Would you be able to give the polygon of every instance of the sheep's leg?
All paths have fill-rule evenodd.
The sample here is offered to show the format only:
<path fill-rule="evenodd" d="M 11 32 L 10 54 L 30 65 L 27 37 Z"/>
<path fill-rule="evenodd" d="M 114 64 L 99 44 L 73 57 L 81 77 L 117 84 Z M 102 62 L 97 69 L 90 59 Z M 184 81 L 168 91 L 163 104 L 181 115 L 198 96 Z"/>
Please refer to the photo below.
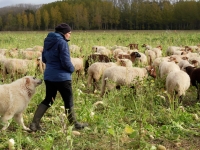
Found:
<path fill-rule="evenodd" d="M 104 78 L 103 77 L 102 82 L 101 93 L 100 95 L 102 98 L 105 92 L 106 84 L 106 79 Z"/>
<path fill-rule="evenodd" d="M 95 89 L 97 85 L 96 86 L 96 81 L 93 77 L 93 94 L 95 91 Z"/>

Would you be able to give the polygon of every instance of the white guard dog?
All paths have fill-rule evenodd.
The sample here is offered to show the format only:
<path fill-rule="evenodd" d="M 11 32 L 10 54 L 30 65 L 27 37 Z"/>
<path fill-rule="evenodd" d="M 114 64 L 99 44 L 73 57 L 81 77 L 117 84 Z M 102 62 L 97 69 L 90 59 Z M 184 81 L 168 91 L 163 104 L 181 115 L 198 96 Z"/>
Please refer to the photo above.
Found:
<path fill-rule="evenodd" d="M 34 77 L 30 76 L 26 76 L 24 77 L 19 79 L 9 84 L 6 84 L 0 85 L 0 113 L 1 119 L 3 123 L 3 128 L 0 130 L 5 130 L 8 128 L 10 119 L 14 118 L 17 123 L 22 126 L 24 130 L 30 130 L 24 124 L 23 117 L 23 113 L 27 107 L 32 97 L 35 92 L 36 87 L 42 83 L 42 81 L 41 79 L 37 79 Z"/>

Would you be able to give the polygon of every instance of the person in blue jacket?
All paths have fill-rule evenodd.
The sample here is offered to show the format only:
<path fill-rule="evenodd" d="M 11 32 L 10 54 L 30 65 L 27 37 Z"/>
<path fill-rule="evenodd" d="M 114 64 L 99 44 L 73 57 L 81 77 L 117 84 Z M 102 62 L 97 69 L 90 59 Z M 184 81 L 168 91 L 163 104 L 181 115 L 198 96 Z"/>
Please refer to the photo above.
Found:
<path fill-rule="evenodd" d="M 35 113 L 31 124 L 30 125 L 30 129 L 33 131 L 41 130 L 40 121 L 46 111 L 53 103 L 56 97 L 57 91 L 60 93 L 64 102 L 65 112 L 67 115 L 68 120 L 72 126 L 73 124 L 76 130 L 77 129 L 83 129 L 86 125 L 87 127 L 87 123 L 79 123 L 76 119 L 73 104 L 72 79 L 71 75 L 74 71 L 74 67 L 71 61 L 68 42 L 71 34 L 71 28 L 68 24 L 64 23 L 60 23 L 55 29 L 55 32 L 50 32 L 47 36 L 44 41 L 44 46 L 42 54 L 42 61 L 46 64 L 46 68 L 44 74 L 44 79 L 46 87 L 46 95 L 44 100 L 39 104 L 37 109 Z"/>

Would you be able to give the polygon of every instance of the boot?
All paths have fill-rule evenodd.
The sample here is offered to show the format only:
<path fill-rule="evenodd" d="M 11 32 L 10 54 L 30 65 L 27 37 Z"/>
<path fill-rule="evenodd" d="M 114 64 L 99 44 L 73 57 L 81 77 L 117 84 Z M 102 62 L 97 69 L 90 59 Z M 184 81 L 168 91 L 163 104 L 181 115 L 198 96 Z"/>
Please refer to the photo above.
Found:
<path fill-rule="evenodd" d="M 78 129 L 83 129 L 85 127 L 89 125 L 86 123 L 79 123 L 76 119 L 74 109 L 72 106 L 69 110 L 66 110 L 67 117 L 70 124 L 75 126 L 74 127 L 74 128 L 80 130 Z"/>
<path fill-rule="evenodd" d="M 41 128 L 39 124 L 41 119 L 46 111 L 49 107 L 41 103 L 41 105 L 40 103 L 34 115 L 34 117 L 31 124 L 30 125 L 30 129 L 35 132 L 38 130 L 41 130 Z"/>

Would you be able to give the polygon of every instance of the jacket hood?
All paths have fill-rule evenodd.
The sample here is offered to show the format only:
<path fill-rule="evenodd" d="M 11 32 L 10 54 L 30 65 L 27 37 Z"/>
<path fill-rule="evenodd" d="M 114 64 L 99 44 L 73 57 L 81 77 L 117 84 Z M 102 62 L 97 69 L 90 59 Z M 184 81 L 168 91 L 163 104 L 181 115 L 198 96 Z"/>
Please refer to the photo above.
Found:
<path fill-rule="evenodd" d="M 47 36 L 44 41 L 44 49 L 47 50 L 51 49 L 51 48 L 57 44 L 59 40 L 65 40 L 67 43 L 67 40 L 63 37 L 65 36 L 60 33 L 54 32 L 50 32 Z"/>

